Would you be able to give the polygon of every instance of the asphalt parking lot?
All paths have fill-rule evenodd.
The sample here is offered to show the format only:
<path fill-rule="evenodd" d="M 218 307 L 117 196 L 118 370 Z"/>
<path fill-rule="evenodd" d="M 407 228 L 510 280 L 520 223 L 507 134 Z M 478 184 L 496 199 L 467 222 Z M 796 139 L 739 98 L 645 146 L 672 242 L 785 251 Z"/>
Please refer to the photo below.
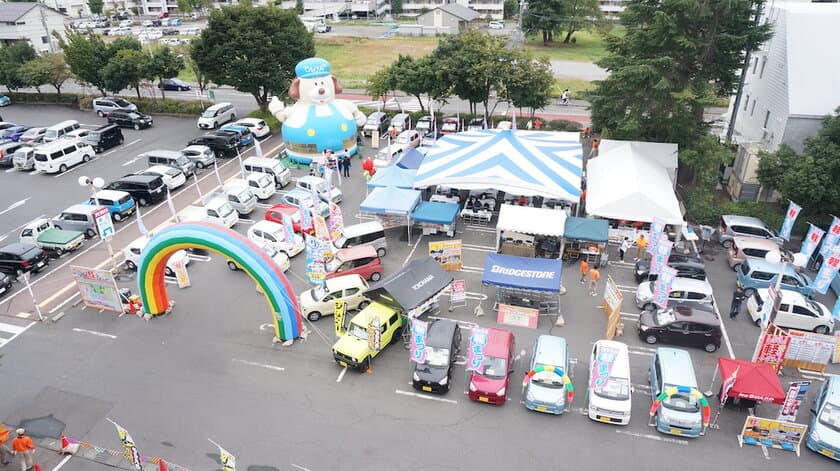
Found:
<path fill-rule="evenodd" d="M 391 346 L 374 359 L 371 374 L 343 370 L 333 361 L 330 349 L 335 337 L 331 318 L 305 323 L 312 333 L 288 348 L 272 343 L 271 313 L 246 274 L 228 270 L 222 257 L 212 253 L 209 262 L 195 261 L 188 267 L 192 286 L 183 290 L 168 284 L 175 307 L 173 314 L 150 320 L 80 309 L 72 304 L 73 289 L 60 293 L 49 306 L 65 316 L 57 322 L 37 323 L 1 350 L 0 373 L 5 387 L 0 395 L 0 419 L 30 417 L 44 409 L 67 423 L 67 435 L 116 450 L 120 445 L 106 416 L 129 429 L 143 455 L 160 456 L 191 469 L 215 469 L 216 449 L 206 440 L 211 437 L 237 456 L 241 470 L 368 470 L 567 469 L 607 470 L 623 465 L 629 469 L 663 469 L 707 470 L 710 466 L 769 471 L 804 466 L 814 470 L 836 468 L 836 463 L 803 448 L 801 457 L 772 449 L 767 460 L 758 447 L 739 448 L 736 437 L 747 413 L 727 408 L 720 417 L 720 427 L 695 440 L 662 435 L 647 424 L 650 404 L 647 371 L 653 350 L 635 334 L 634 283 L 631 264 L 612 263 L 601 273 L 613 276 L 623 293 L 622 317 L 626 327 L 620 340 L 629 344 L 633 401 L 631 424 L 624 428 L 592 422 L 585 416 L 588 358 L 593 342 L 602 337 L 607 317 L 578 281 L 577 265 L 564 265 L 563 280 L 568 292 L 560 298 L 566 326 L 555 327 L 551 318 L 542 318 L 536 330 L 513 327 L 518 349 L 527 351 L 516 363 L 506 406 L 498 407 L 472 402 L 466 397 L 463 365 L 457 365 L 451 392 L 439 397 L 417 392 L 411 387 L 408 353 L 400 344 Z M 30 196 L 17 220 L 1 221 L 4 232 L 37 216 L 85 198 L 88 190 L 75 183 L 78 174 L 112 179 L 145 166 L 132 160 L 138 153 L 155 148 L 180 149 L 189 137 L 200 134 L 193 119 L 155 117 L 155 128 L 142 132 L 126 131 L 126 144 L 109 156 L 103 156 L 65 177 L 0 172 L 1 206 Z M 570 412 L 558 417 L 526 411 L 519 383 L 525 373 L 536 336 L 547 333 L 565 337 L 569 343 L 576 396 Z M 496 326 L 492 289 L 480 287 L 485 255 L 494 250 L 495 230 L 458 224 L 456 238 L 464 240 L 463 271 L 453 276 L 467 280 L 468 305 L 449 312 L 447 296 L 442 297 L 440 316 L 458 320 L 462 326 Z M 701 391 L 708 389 L 718 356 L 751 357 L 758 330 L 743 313 L 735 322 L 724 318 L 728 341 L 714 354 L 690 350 Z M 428 252 L 428 242 L 443 239 L 413 231 L 410 245 L 403 230 L 388 231 L 389 252 L 383 259 L 386 275 Z M 706 244 L 707 270 L 719 305 L 727 311 L 735 279 L 720 245 Z M 358 208 L 366 193 L 359 160 L 353 160 L 352 177 L 342 182 L 344 224 L 359 222 Z M 304 253 L 294 257 L 287 276 L 297 295 L 306 288 Z M 4 111 L 8 120 L 27 123 L 46 113 L 40 108 L 14 108 Z M 0 321 L 5 322 L 32 301 L 0 299 Z M 45 273 L 39 297 L 60 292 L 68 281 Z M 134 218 L 122 224 L 115 242 L 120 248 L 138 235 Z M 151 230 L 170 216 L 164 205 L 144 212 L 144 221 Z M 101 263 L 108 255 L 101 246 L 74 263 Z M 194 187 L 186 187 L 176 200 L 178 210 L 199 196 Z M 810 392 L 797 420 L 806 423 L 815 392 Z M 224 180 L 239 171 L 234 158 L 221 171 Z M 217 182 L 205 172 L 200 186 L 206 194 Z M 65 109 L 49 109 L 50 122 L 65 119 Z M 775 417 L 776 407 L 761 407 L 757 415 Z M 480 301 L 487 315 L 476 319 L 472 310 Z M 64 469 L 90 469 L 73 458 Z M 265 204 L 247 219 L 262 220 Z M 49 388 L 51 400 L 32 406 Z M 243 233 L 250 226 L 245 219 L 234 228 Z M 80 122 L 98 122 L 92 112 Z M 123 284 L 136 292 L 135 283 L 128 279 Z M 262 145 L 266 149 L 276 144 L 275 137 Z"/>

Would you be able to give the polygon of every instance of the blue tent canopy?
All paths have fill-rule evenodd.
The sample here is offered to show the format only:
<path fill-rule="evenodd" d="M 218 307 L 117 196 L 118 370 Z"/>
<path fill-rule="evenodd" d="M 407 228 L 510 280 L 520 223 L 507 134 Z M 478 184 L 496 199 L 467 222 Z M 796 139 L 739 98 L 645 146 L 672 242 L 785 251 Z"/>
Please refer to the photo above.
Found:
<path fill-rule="evenodd" d="M 411 219 L 418 222 L 424 222 L 433 224 L 448 225 L 452 225 L 456 219 L 460 209 L 459 205 L 454 203 L 432 202 L 427 202 L 423 201 L 412 213 Z"/>
<path fill-rule="evenodd" d="M 421 199 L 421 192 L 416 190 L 410 190 L 391 187 L 381 187 L 374 189 L 362 203 L 360 207 L 360 211 L 370 213 L 409 216 Z"/>
<path fill-rule="evenodd" d="M 609 230 L 608 221 L 603 219 L 595 219 L 575 217 L 567 217 L 565 224 L 564 237 L 568 239 L 597 242 L 607 242 L 609 237 Z"/>
<path fill-rule="evenodd" d="M 372 188 L 381 187 L 392 187 L 408 189 L 413 189 L 413 183 L 417 170 L 415 169 L 408 169 L 402 168 L 396 165 L 391 165 L 380 170 L 374 175 L 368 183 L 368 187 Z"/>
<path fill-rule="evenodd" d="M 487 254 L 482 282 L 483 284 L 509 288 L 515 288 L 528 290 L 556 292 L 560 290 L 562 269 L 562 261 L 558 259 L 549 259 L 522 257 L 491 253 Z"/>
<path fill-rule="evenodd" d="M 410 169 L 417 170 L 420 166 L 422 162 L 426 155 L 417 148 L 412 148 L 407 151 L 403 153 L 395 165 L 401 168 L 406 169 Z"/>

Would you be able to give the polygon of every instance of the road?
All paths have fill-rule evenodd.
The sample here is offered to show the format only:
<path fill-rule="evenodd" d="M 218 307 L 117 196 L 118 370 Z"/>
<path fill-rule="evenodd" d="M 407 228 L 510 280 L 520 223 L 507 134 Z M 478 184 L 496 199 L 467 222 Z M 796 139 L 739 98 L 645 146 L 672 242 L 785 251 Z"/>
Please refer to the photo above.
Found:
<path fill-rule="evenodd" d="M 56 296 L 44 308 L 65 315 L 56 322 L 37 323 L 2 347 L 0 417 L 6 423 L 51 415 L 65 424 L 67 436 L 113 450 L 120 446 L 108 417 L 130 430 L 142 455 L 159 456 L 192 469 L 217 469 L 217 451 L 206 439 L 211 438 L 236 455 L 241 469 L 291 470 L 556 469 L 614 470 L 617 462 L 634 469 L 672 469 L 676 461 L 686 471 L 735 466 L 747 470 L 835 469 L 837 464 L 803 449 L 802 456 L 772 450 L 766 460 L 759 448 L 739 448 L 735 438 L 746 412 L 726 408 L 719 427 L 696 441 L 661 435 L 647 425 L 650 400 L 646 374 L 653 350 L 633 332 L 637 313 L 632 300 L 635 285 L 630 264 L 610 263 L 604 272 L 615 278 L 625 298 L 621 309 L 626 328 L 621 340 L 629 344 L 634 392 L 631 425 L 621 428 L 595 423 L 584 416 L 588 355 L 594 341 L 602 337 L 606 318 L 577 280 L 576 266 L 566 266 L 562 277 L 569 292 L 560 298 L 567 325 L 553 328 L 551 319 L 542 318 L 536 330 L 512 327 L 524 356 L 516 362 L 507 405 L 500 408 L 471 402 L 466 398 L 463 366 L 457 366 L 451 391 L 445 396 L 427 396 L 410 387 L 408 353 L 398 345 L 389 347 L 374 360 L 371 373 L 345 372 L 332 361 L 330 350 L 334 337 L 331 318 L 307 324 L 312 333 L 289 348 L 271 343 L 270 312 L 246 275 L 226 269 L 223 258 L 212 253 L 210 261 L 193 261 L 188 270 L 193 286 L 181 290 L 167 286 L 175 305 L 173 314 L 148 321 L 73 307 L 75 288 L 61 291 L 68 281 L 64 269 L 35 277 L 37 297 Z M 525 410 L 518 382 L 527 369 L 535 336 L 548 333 L 568 338 L 576 396 L 571 413 L 552 418 Z M 457 236 L 465 241 L 464 270 L 454 275 L 467 281 L 468 305 L 448 313 L 448 298 L 441 298 L 441 316 L 457 319 L 463 325 L 497 326 L 492 310 L 494 290 L 481 287 L 481 268 L 496 239 L 494 228 L 459 225 Z M 713 354 L 690 350 L 701 389 L 709 387 L 717 356 L 750 356 L 758 330 L 743 316 L 734 322 L 724 318 L 729 343 Z M 414 233 L 410 246 L 401 230 L 388 231 L 389 254 L 383 259 L 387 274 L 427 253 L 427 242 L 442 238 Z M 735 281 L 719 246 L 707 246 L 707 270 L 720 306 L 726 306 Z M 351 178 L 342 182 L 344 223 L 358 222 L 358 206 L 366 194 L 357 160 Z M 32 308 L 26 297 L 2 298 L 0 322 L 20 322 L 13 314 Z M 296 294 L 304 290 L 304 255 L 296 256 L 287 275 Z M 139 234 L 133 219 L 120 225 L 114 244 L 119 249 Z M 101 245 L 71 262 L 87 266 L 102 264 L 108 257 Z M 164 206 L 145 211 L 144 222 L 151 230 L 170 217 Z M 55 200 L 76 200 L 63 192 L 84 190 L 72 186 L 51 188 Z M 175 197 L 179 209 L 198 197 L 194 187 Z M 166 127 L 186 140 L 191 119 Z M 121 165 L 99 163 L 84 172 L 120 172 Z M 222 179 L 233 176 L 239 169 L 234 160 L 223 162 Z M 798 421 L 807 421 L 814 394 L 810 391 Z M 213 174 L 200 176 L 204 193 L 217 184 Z M 90 469 L 81 458 L 74 458 L 62 469 Z M 9 178 L 36 178 L 9 172 L 0 176 L 4 188 Z M 480 300 L 487 316 L 475 318 L 472 310 Z M 775 416 L 775 407 L 761 407 L 758 415 Z M 133 279 L 120 284 L 137 291 Z M 249 226 L 243 222 L 234 228 L 243 233 Z M 276 143 L 276 136 L 262 145 L 267 149 Z M 261 219 L 262 207 L 250 219 Z M 122 153 L 123 163 L 132 153 Z M 610 260 L 617 260 L 613 246 Z"/>

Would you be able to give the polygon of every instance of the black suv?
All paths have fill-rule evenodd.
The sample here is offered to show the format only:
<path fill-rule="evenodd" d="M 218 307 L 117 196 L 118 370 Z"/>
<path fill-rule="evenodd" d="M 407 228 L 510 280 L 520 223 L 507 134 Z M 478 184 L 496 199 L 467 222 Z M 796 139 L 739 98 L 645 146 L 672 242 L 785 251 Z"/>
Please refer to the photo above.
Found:
<path fill-rule="evenodd" d="M 143 114 L 137 111 L 129 111 L 115 110 L 108 113 L 107 116 L 108 123 L 117 125 L 121 127 L 132 127 L 136 130 L 152 127 L 153 121 L 151 116 Z"/>
<path fill-rule="evenodd" d="M 677 270 L 677 277 L 684 278 L 690 278 L 700 280 L 706 279 L 706 274 L 703 260 L 699 256 L 676 253 L 672 253 L 669 257 L 667 264 L 668 266 Z M 635 278 L 638 284 L 644 281 L 653 281 L 657 279 L 658 275 L 649 273 L 650 263 L 650 259 L 645 260 L 636 261 L 634 272 Z"/>
<path fill-rule="evenodd" d="M 238 145 L 238 138 L 233 135 L 208 133 L 190 140 L 187 145 L 204 145 L 210 148 L 215 153 L 217 157 L 231 157 L 235 156 Z"/>
<path fill-rule="evenodd" d="M 163 200 L 166 194 L 166 189 L 161 177 L 157 175 L 139 175 L 129 174 L 107 185 L 104 189 L 123 191 L 129 193 L 140 206 L 146 206 L 150 204 L 155 204 Z"/>
<path fill-rule="evenodd" d="M 461 334 L 457 322 L 446 319 L 436 319 L 429 324 L 425 344 L 427 355 L 424 363 L 413 363 L 414 369 L 412 376 L 412 384 L 414 388 L 426 392 L 445 393 L 449 390 L 452 379 L 452 371 L 455 359 L 460 350 Z"/>
<path fill-rule="evenodd" d="M 23 273 L 30 272 L 39 272 L 49 264 L 49 260 L 46 252 L 35 244 L 27 243 L 13 243 L 0 248 L 0 271 L 20 277 Z"/>
<path fill-rule="evenodd" d="M 121 144 L 124 142 L 124 138 L 120 128 L 114 124 L 108 124 L 99 127 L 91 131 L 81 139 L 83 142 L 92 146 L 95 152 L 98 153 Z"/>

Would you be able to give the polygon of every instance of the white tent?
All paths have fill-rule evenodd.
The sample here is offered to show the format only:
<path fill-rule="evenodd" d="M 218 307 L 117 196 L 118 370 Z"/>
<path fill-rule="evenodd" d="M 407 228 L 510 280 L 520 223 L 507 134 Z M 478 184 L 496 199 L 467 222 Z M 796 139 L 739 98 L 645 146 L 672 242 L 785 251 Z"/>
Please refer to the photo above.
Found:
<path fill-rule="evenodd" d="M 655 218 L 663 220 L 666 224 L 683 225 L 683 216 L 667 168 L 637 152 L 627 153 L 620 147 L 608 152 L 600 152 L 598 157 L 589 159 L 587 163 L 587 193 L 585 207 L 588 214 L 610 219 L 650 222 Z"/>
<path fill-rule="evenodd" d="M 676 180 L 678 164 L 678 145 L 673 143 L 664 143 L 650 142 L 610 140 L 606 139 L 601 141 L 599 148 L 599 156 L 603 156 L 608 153 L 614 153 L 624 159 L 642 156 L 653 162 L 658 164 L 666 169 L 672 182 L 672 187 L 676 186 Z"/>
<path fill-rule="evenodd" d="M 496 248 L 498 252 L 502 232 L 511 231 L 524 234 L 563 237 L 566 219 L 565 211 L 554 209 L 503 204 L 500 208 L 497 226 Z"/>

